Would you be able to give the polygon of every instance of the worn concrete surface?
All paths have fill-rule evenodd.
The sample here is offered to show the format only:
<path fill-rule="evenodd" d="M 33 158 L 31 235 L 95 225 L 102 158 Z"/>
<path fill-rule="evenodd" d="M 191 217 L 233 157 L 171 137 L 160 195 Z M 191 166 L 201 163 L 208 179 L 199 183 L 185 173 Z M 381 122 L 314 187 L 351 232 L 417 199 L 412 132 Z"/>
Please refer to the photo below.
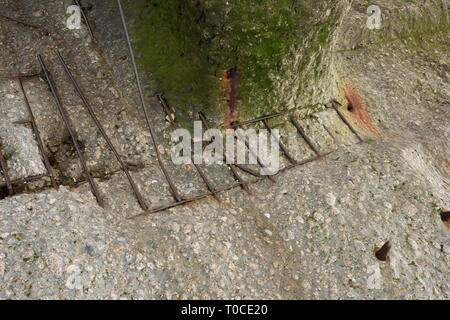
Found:
<path fill-rule="evenodd" d="M 39 71 L 36 54 L 41 53 L 49 67 L 105 202 L 105 209 L 99 208 L 85 180 L 73 148 L 45 83 L 36 78 L 23 81 L 61 189 L 51 190 L 49 182 L 28 185 L 27 192 L 0 200 L 0 299 L 92 298 L 107 299 L 222 299 L 448 299 L 449 230 L 440 219 L 439 212 L 449 208 L 449 87 L 448 34 L 439 29 L 420 39 L 421 44 L 402 39 L 385 43 L 364 29 L 366 1 L 340 1 L 338 5 L 345 9 L 336 30 L 329 71 L 331 79 L 320 83 L 324 93 L 333 80 L 342 92 L 336 98 L 345 104 L 341 110 L 365 140 L 361 144 L 331 109 L 322 108 L 313 111 L 296 106 L 299 121 L 321 152 L 335 151 L 322 159 L 278 174 L 275 185 L 266 179 L 250 186 L 252 197 L 237 188 L 220 195 L 223 203 L 219 204 L 210 197 L 198 202 L 134 220 L 125 219 L 141 212 L 126 180 L 58 63 L 54 51 L 61 50 L 106 130 L 131 169 L 134 178 L 149 205 L 153 207 L 172 201 L 156 158 L 138 103 L 138 98 L 116 7 L 108 2 L 98 1 L 88 15 L 99 43 L 91 42 L 85 27 L 76 31 L 65 29 L 66 9 L 71 1 L 17 2 L 1 1 L 5 14 L 48 28 L 50 37 L 12 22 L 0 20 L 0 74 L 11 73 L 13 62 L 22 72 Z M 11 124 L 27 115 L 15 81 L 0 80 L 0 146 L 8 154 L 8 169 L 18 178 L 42 172 L 44 168 L 30 128 Z M 181 192 L 188 196 L 207 191 L 193 168 L 174 166 L 170 160 L 170 129 L 153 94 L 157 88 L 150 75 L 143 75 L 148 106 L 165 161 Z M 378 1 L 391 19 L 403 14 L 419 16 L 415 26 L 421 26 L 423 12 L 442 12 L 441 2 L 427 1 L 422 8 L 417 1 Z M 281 130 L 283 141 L 298 161 L 314 155 L 287 121 L 274 120 L 273 124 Z M 204 167 L 216 185 L 225 187 L 234 181 L 225 167 Z M 374 249 L 389 240 L 392 244 L 388 262 L 375 259 Z M 351 100 L 353 109 L 347 110 L 345 102 Z M 395 35 L 395 25 L 388 29 Z"/>

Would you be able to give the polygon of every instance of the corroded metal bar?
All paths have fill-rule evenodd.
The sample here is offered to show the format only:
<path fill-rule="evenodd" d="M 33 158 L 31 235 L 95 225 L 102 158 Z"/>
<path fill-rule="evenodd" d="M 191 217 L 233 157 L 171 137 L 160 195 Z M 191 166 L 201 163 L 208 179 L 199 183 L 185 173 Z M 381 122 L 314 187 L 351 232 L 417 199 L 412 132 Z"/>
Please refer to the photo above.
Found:
<path fill-rule="evenodd" d="M 2 14 L 0 14 L 0 17 L 4 18 L 4 19 L 18 23 L 23 25 L 34 29 L 41 30 L 41 28 L 39 27 L 28 23 L 15 18 L 10 17 Z"/>
<path fill-rule="evenodd" d="M 102 207 L 104 207 L 104 203 L 102 199 L 95 183 L 90 173 L 83 155 L 80 148 L 74 132 L 69 122 L 69 120 L 57 94 L 56 89 L 51 79 L 47 69 L 42 59 L 41 55 L 38 55 L 38 59 L 41 67 L 43 71 L 48 84 L 56 103 L 59 111 L 67 129 L 70 135 L 75 148 L 80 160 L 82 166 L 90 185 L 93 193 L 97 200 L 98 204 Z"/>
<path fill-rule="evenodd" d="M 314 157 L 301 161 L 295 163 L 295 164 L 285 167 L 277 172 L 280 173 L 286 171 L 299 166 L 309 163 L 314 161 L 319 160 L 327 156 L 332 153 L 334 152 L 332 151 L 331 151 L 318 156 Z"/>
<path fill-rule="evenodd" d="M 144 211 L 148 209 L 148 207 L 145 201 L 133 179 L 130 174 L 128 168 L 122 160 L 116 149 L 98 119 L 93 109 L 87 100 L 73 76 L 67 65 L 58 50 L 57 54 L 60 61 L 66 73 L 70 79 L 74 87 L 97 127 L 110 148 L 123 170 L 141 207 Z"/>
<path fill-rule="evenodd" d="M 291 164 L 295 164 L 295 161 L 284 146 L 279 138 L 276 138 L 277 142 L 280 148 L 285 155 L 288 160 Z M 267 119 L 263 119 L 263 122 L 266 128 L 272 136 L 272 129 L 269 125 L 267 121 Z"/>
<path fill-rule="evenodd" d="M 261 168 L 265 168 L 266 167 L 262 162 L 258 155 L 251 149 L 248 141 L 240 134 L 238 130 L 235 130 L 236 136 L 236 137 L 244 143 L 246 147 L 249 151 L 255 158 L 257 162 Z M 268 175 L 266 177 L 274 183 L 276 183 L 275 179 L 272 176 Z"/>
<path fill-rule="evenodd" d="M 84 12 L 83 8 L 78 0 L 74 0 L 77 6 L 79 7 L 80 11 L 81 14 L 86 25 L 90 35 L 93 41 L 95 38 L 92 31 L 91 27 L 87 18 Z"/>
<path fill-rule="evenodd" d="M 48 158 L 45 152 L 43 143 L 36 122 L 35 118 L 30 105 L 25 91 L 23 85 L 21 78 L 17 78 L 17 81 L 24 98 L 25 103 L 28 110 L 29 116 L 30 117 L 29 121 L 31 125 L 35 135 L 41 155 L 43 159 L 48 175 L 50 178 L 52 186 L 58 191 L 58 186 L 54 177 L 52 169 Z"/>
<path fill-rule="evenodd" d="M 262 175 L 255 171 L 249 168 L 239 164 L 235 164 L 236 167 L 245 172 L 251 175 L 258 177 L 262 177 Z"/>
<path fill-rule="evenodd" d="M 277 114 L 265 116 L 254 119 L 236 123 L 229 126 L 227 127 L 230 128 L 235 128 L 240 127 L 244 125 L 250 124 L 273 118 L 278 117 L 282 115 L 282 113 L 277 113 Z"/>
<path fill-rule="evenodd" d="M 161 105 L 166 116 L 167 117 L 168 117 L 170 124 L 176 129 L 177 127 L 171 114 L 169 106 L 168 107 L 167 102 L 164 97 L 163 93 L 159 92 L 160 93 L 156 93 L 156 95 Z"/>
<path fill-rule="evenodd" d="M 212 193 L 208 193 L 203 195 L 202 195 L 189 199 L 156 208 L 144 213 L 128 218 L 129 219 L 134 219 L 134 218 L 147 216 L 151 214 L 159 212 L 175 207 L 199 200 L 205 198 Z M 319 157 L 315 157 L 298 162 L 290 166 L 284 168 L 280 170 L 277 174 L 302 165 L 321 159 L 330 154 L 334 152 L 332 151 L 327 153 L 326 153 Z M 229 187 L 217 191 L 218 193 L 230 190 L 236 187 L 245 185 L 247 188 L 249 184 L 257 183 L 265 178 L 262 176 L 253 181 L 242 183 L 238 183 Z"/>
<path fill-rule="evenodd" d="M 232 172 L 232 173 L 235 178 L 239 183 L 244 190 L 250 195 L 252 194 L 248 187 L 246 183 L 241 177 L 235 169 L 233 164 L 228 163 L 225 152 L 224 154 L 223 152 L 223 160 L 225 164 L 229 167 Z M 205 115 L 204 115 L 202 111 L 198 112 L 199 117 L 206 129 L 209 130 L 209 126 Z"/>
<path fill-rule="evenodd" d="M 189 199 L 185 199 L 181 201 L 162 206 L 134 216 L 127 218 L 130 219 L 134 219 L 138 217 L 143 217 L 152 214 L 167 210 L 168 209 L 183 205 L 189 203 L 194 202 L 215 194 L 215 193 L 219 193 L 227 191 L 239 186 L 241 186 L 241 183 L 238 183 L 219 190 L 217 190 L 213 193 L 211 192 L 198 196 Z M 255 183 L 259 181 L 261 179 L 257 179 L 257 180 L 249 182 L 246 182 L 246 184 Z"/>
<path fill-rule="evenodd" d="M 152 141 L 157 157 L 159 165 L 167 181 L 173 196 L 177 202 L 183 201 L 183 199 L 178 192 L 167 171 L 163 163 L 159 149 L 156 140 L 155 134 L 151 125 L 145 103 L 143 93 L 137 68 L 135 60 L 134 54 L 125 19 L 120 0 L 117 0 L 119 10 L 124 31 L 126 38 L 129 51 L 136 80 L 137 85 L 141 104 L 145 117 L 146 122 L 151 136 Z"/>
<path fill-rule="evenodd" d="M 291 116 L 291 121 L 296 128 L 297 130 L 304 140 L 306 142 L 316 155 L 320 157 L 321 156 L 320 154 L 312 142 L 307 136 L 296 120 L 294 116 Z"/>
<path fill-rule="evenodd" d="M 27 177 L 14 180 L 11 181 L 11 183 L 13 186 L 17 184 L 34 181 L 39 180 L 43 178 L 48 176 L 48 174 L 39 174 L 41 175 L 36 175 Z M 7 184 L 2 183 L 1 185 L 0 183 L 0 187 L 3 187 Z"/>
<path fill-rule="evenodd" d="M 17 125 L 21 125 L 30 124 L 31 126 L 32 121 L 28 119 L 23 119 L 25 120 L 21 120 L 13 121 L 13 124 Z"/>
<path fill-rule="evenodd" d="M 334 109 L 340 118 L 347 126 L 351 131 L 357 138 L 360 141 L 358 142 L 363 142 L 362 138 L 359 135 L 356 131 L 347 120 L 340 110 L 336 106 L 336 104 L 341 105 L 338 101 L 333 99 L 333 100 L 330 101 L 331 103 L 332 108 Z"/>
<path fill-rule="evenodd" d="M 40 76 L 40 73 L 14 73 L 16 74 L 12 74 L 4 75 L 0 76 L 0 79 L 7 79 L 12 80 L 24 78 L 31 78 L 35 77 Z"/>
<path fill-rule="evenodd" d="M 13 193 L 13 189 L 9 174 L 8 175 L 7 165 L 6 161 L 0 148 L 0 163 L 3 174 L 8 191 L 9 195 L 11 196 Z"/>
<path fill-rule="evenodd" d="M 194 159 L 192 153 L 191 155 L 191 159 L 194 166 L 204 182 L 207 186 L 208 190 L 212 193 L 214 197 L 217 201 L 222 202 L 216 193 L 216 190 L 206 175 L 203 171 L 198 165 L 194 163 Z M 170 111 L 169 107 L 166 102 L 162 93 L 157 93 L 157 96 L 167 117 L 169 118 L 169 121 L 174 128 L 176 129 L 177 127 L 171 114 Z"/>

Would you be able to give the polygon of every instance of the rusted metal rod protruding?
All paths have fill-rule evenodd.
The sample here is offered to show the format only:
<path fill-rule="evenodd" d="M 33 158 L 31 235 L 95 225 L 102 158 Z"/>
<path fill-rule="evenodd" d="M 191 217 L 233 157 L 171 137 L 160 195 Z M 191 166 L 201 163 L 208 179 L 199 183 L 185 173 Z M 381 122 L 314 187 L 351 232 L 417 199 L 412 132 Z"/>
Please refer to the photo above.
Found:
<path fill-rule="evenodd" d="M 291 164 L 295 164 L 296 162 L 289 153 L 279 138 L 276 138 L 277 142 L 280 148 L 285 155 L 288 160 Z M 266 128 L 272 136 L 272 129 L 269 125 L 267 119 L 263 119 L 263 122 Z"/>
<path fill-rule="evenodd" d="M 156 92 L 156 97 L 157 97 L 162 107 L 165 114 L 168 119 L 170 124 L 175 128 L 177 128 L 169 108 L 162 92 L 158 92 L 157 94 Z"/>
<path fill-rule="evenodd" d="M 336 100 L 332 99 L 330 102 L 331 106 L 336 112 L 340 118 L 346 125 L 357 138 L 360 141 L 358 142 L 363 142 L 363 140 L 356 131 L 347 120 L 342 113 L 335 104 L 340 105 L 342 105 Z"/>
<path fill-rule="evenodd" d="M 59 51 L 58 50 L 57 54 L 60 61 L 66 73 L 70 79 L 74 87 L 82 101 L 103 137 L 107 143 L 123 170 L 141 207 L 144 211 L 148 210 L 148 206 L 146 205 L 145 201 L 133 179 L 127 167 L 121 158 L 113 144 L 106 133 L 103 127 L 99 121 L 93 109 L 87 100 L 73 76 L 73 75 L 64 60 Z"/>
<path fill-rule="evenodd" d="M 15 18 L 10 17 L 2 14 L 0 14 L 0 17 L 10 21 L 12 21 L 37 30 L 41 30 L 41 28 L 39 27 L 28 23 Z"/>
<path fill-rule="evenodd" d="M 92 31 L 91 27 L 87 18 L 84 12 L 83 8 L 78 0 L 74 0 L 77 6 L 79 7 L 80 11 L 81 14 L 86 25 L 90 35 L 93 41 L 95 38 Z"/>
<path fill-rule="evenodd" d="M 11 196 L 13 193 L 13 189 L 10 177 L 7 170 L 7 164 L 2 152 L 0 148 L 0 163 L 3 174 L 8 191 L 8 194 Z"/>
<path fill-rule="evenodd" d="M 13 121 L 13 124 L 17 125 L 21 125 L 30 124 L 32 123 L 32 121 L 28 119 L 23 119 L 25 120 L 21 120 Z"/>
<path fill-rule="evenodd" d="M 12 80 L 26 78 L 31 78 L 35 77 L 40 76 L 40 73 L 16 73 L 14 74 L 1 75 L 0 78 L 1 79 L 7 79 Z"/>
<path fill-rule="evenodd" d="M 90 185 L 93 193 L 97 200 L 98 204 L 102 207 L 104 207 L 104 203 L 102 199 L 94 181 L 90 173 L 83 155 L 80 148 L 74 132 L 69 122 L 69 120 L 57 94 L 56 89 L 51 79 L 48 71 L 40 54 L 38 54 L 38 59 L 41 67 L 43 71 L 48 84 L 56 103 L 59 111 L 67 129 L 70 135 L 75 148 L 80 160 L 82 166 Z"/>
<path fill-rule="evenodd" d="M 259 173 L 243 165 L 238 164 L 234 164 L 234 166 L 247 173 L 256 177 L 261 177 L 263 176 Z"/>
<path fill-rule="evenodd" d="M 189 203 L 195 202 L 199 200 L 203 199 L 211 195 L 213 195 L 213 193 L 209 192 L 208 193 L 193 197 L 194 198 L 186 199 L 181 200 L 183 201 L 173 203 L 156 208 L 152 209 L 148 211 L 128 218 L 129 219 L 134 219 L 140 217 L 148 216 L 148 215 L 156 213 L 167 210 L 168 209 L 176 207 Z M 216 193 L 219 193 L 227 191 L 241 185 L 242 184 L 239 183 L 232 185 L 216 191 Z M 259 181 L 261 179 L 257 179 L 257 180 L 249 182 L 244 183 L 246 184 L 255 183 Z"/>
<path fill-rule="evenodd" d="M 222 202 L 217 194 L 215 187 L 213 186 L 211 182 L 203 171 L 198 165 L 194 163 L 194 159 L 192 153 L 191 155 L 191 159 L 194 166 L 204 182 L 207 186 L 208 190 L 211 192 L 215 199 L 219 202 Z M 176 129 L 177 127 L 171 114 L 169 106 L 168 106 L 162 93 L 156 93 L 157 96 L 167 117 L 169 118 L 169 121 L 174 128 Z"/>
<path fill-rule="evenodd" d="M 162 160 L 161 156 L 156 140 L 155 134 L 151 125 L 145 103 L 144 97 L 136 64 L 133 50 L 126 23 L 125 18 L 121 4 L 120 0 L 117 0 L 117 3 L 119 10 L 124 31 L 126 38 L 131 60 L 135 76 L 139 94 L 140 101 L 144 114 L 145 118 L 151 137 L 152 141 L 157 157 L 159 165 L 169 185 L 172 194 L 176 201 L 179 202 L 183 200 L 183 199 L 178 192 L 167 171 Z"/>
<path fill-rule="evenodd" d="M 225 152 L 224 154 L 223 152 L 223 160 L 231 170 L 233 175 L 243 189 L 250 195 L 252 194 L 248 187 L 246 182 L 243 180 L 236 170 L 232 164 L 228 163 Z M 198 112 L 199 117 L 206 129 L 209 130 L 210 128 L 207 121 L 206 116 L 201 112 L 202 111 Z"/>
<path fill-rule="evenodd" d="M 314 153 L 319 157 L 321 156 L 320 154 L 312 142 L 307 136 L 296 120 L 294 115 L 291 116 L 291 121 L 296 128 L 298 132 Z"/>
<path fill-rule="evenodd" d="M 22 183 L 30 182 L 42 179 L 43 178 L 48 176 L 48 174 L 39 174 L 41 175 L 36 175 L 27 177 L 14 180 L 11 181 L 11 185 L 16 185 Z M 5 185 L 3 182 L 1 185 L 0 183 L 0 187 L 4 187 Z"/>
<path fill-rule="evenodd" d="M 45 152 L 43 143 L 37 126 L 36 121 L 23 86 L 22 78 L 17 78 L 17 81 L 23 96 L 25 104 L 28 110 L 29 116 L 30 117 L 29 122 L 31 125 L 35 135 L 43 161 L 47 171 L 49 178 L 50 176 L 51 183 L 54 189 L 58 190 L 58 186 L 54 177 L 52 169 L 48 158 Z"/>
<path fill-rule="evenodd" d="M 266 120 L 281 116 L 283 114 L 281 113 L 277 113 L 277 114 L 265 116 L 250 120 L 235 123 L 227 127 L 228 128 L 235 128 L 250 124 Z"/>
<path fill-rule="evenodd" d="M 263 163 L 259 157 L 250 147 L 250 145 L 248 141 L 240 134 L 238 130 L 235 130 L 236 136 L 236 137 L 244 143 L 246 147 L 256 160 L 258 164 L 261 168 L 265 168 L 266 167 Z M 275 179 L 270 175 L 267 175 L 267 178 L 272 181 L 270 182 L 276 183 Z"/>

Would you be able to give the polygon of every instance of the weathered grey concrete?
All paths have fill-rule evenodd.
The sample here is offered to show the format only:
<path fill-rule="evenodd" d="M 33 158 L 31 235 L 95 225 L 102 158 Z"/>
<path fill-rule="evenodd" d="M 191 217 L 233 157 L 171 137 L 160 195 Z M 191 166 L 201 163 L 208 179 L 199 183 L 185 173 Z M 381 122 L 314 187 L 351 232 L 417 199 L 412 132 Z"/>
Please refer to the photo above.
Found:
<path fill-rule="evenodd" d="M 149 205 L 153 207 L 172 201 L 157 161 L 142 115 L 128 59 L 119 59 L 127 53 L 123 35 L 117 31 L 117 8 L 102 2 L 88 15 L 101 42 L 98 46 L 90 42 L 86 28 L 73 32 L 64 27 L 65 9 L 71 1 L 48 1 L 47 7 L 39 2 L 17 2 L 17 14 L 9 1 L 0 1 L 7 15 L 29 17 L 30 23 L 46 25 L 51 31 L 50 38 L 19 25 L 0 20 L 0 73 L 11 73 L 13 61 L 23 72 L 39 70 L 35 55 L 41 52 L 51 71 L 106 204 L 105 209 L 99 208 L 86 183 L 72 145 L 66 143 L 68 136 L 45 83 L 36 78 L 23 81 L 61 188 L 56 191 L 40 184 L 30 186 L 30 192 L 0 200 L 0 299 L 88 298 L 111 299 L 251 298 L 288 299 L 449 299 L 449 230 L 440 219 L 439 212 L 449 208 L 449 62 L 443 33 L 439 31 L 426 34 L 421 43 L 414 42 L 417 35 L 391 42 L 382 41 L 365 29 L 366 1 L 340 1 L 343 11 L 326 67 L 330 78 L 317 83 L 321 93 L 339 89 L 336 98 L 343 103 L 352 91 L 357 92 L 364 103 L 351 111 L 342 106 L 342 111 L 365 141 L 361 144 L 331 109 L 304 110 L 298 105 L 299 122 L 321 152 L 335 151 L 325 158 L 278 174 L 276 186 L 266 179 L 250 186 L 255 195 L 250 197 L 238 187 L 221 195 L 222 205 L 209 198 L 147 217 L 130 220 L 125 218 L 142 213 L 127 182 L 57 62 L 54 49 L 61 50 L 114 144 L 133 170 L 132 174 Z M 31 129 L 10 124 L 26 115 L 21 95 L 13 81 L 0 80 L 1 146 L 27 144 L 26 152 L 7 164 L 18 178 L 44 171 Z M 205 192 L 206 188 L 192 167 L 176 167 L 170 161 L 170 129 L 156 100 L 150 96 L 157 87 L 154 83 L 145 81 L 148 106 L 165 161 L 182 194 L 191 195 Z M 433 22 L 421 20 L 429 8 L 431 14 L 442 12 L 438 2 L 427 2 L 425 7 L 419 7 L 418 2 L 380 1 L 385 19 L 413 15 L 417 17 L 416 28 Z M 286 119 L 276 124 L 286 145 L 298 161 L 314 155 Z M 234 181 L 226 167 L 204 167 L 216 186 L 228 186 Z M 388 262 L 375 259 L 374 249 L 389 240 L 392 244 Z M 11 128 L 20 133 L 7 141 Z M 405 28 L 413 34 L 415 29 L 406 24 Z M 398 24 L 390 27 L 393 37 Z M 103 15 L 98 8 L 109 8 Z"/>

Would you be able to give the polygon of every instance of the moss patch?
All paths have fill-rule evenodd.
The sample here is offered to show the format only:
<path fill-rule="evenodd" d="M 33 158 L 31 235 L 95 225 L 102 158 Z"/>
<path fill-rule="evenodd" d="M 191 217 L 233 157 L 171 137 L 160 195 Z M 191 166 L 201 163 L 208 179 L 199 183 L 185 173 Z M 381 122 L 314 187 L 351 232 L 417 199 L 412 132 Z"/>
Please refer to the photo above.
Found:
<path fill-rule="evenodd" d="M 134 18 L 134 37 L 137 41 L 138 60 L 157 82 L 159 89 L 164 91 L 170 104 L 177 108 L 191 110 L 192 105 L 197 110 L 203 110 L 217 120 L 225 117 L 226 95 L 222 81 L 223 71 L 231 67 L 236 67 L 242 72 L 239 109 L 242 117 L 253 116 L 275 111 L 272 106 L 279 103 L 280 97 L 274 96 L 274 80 L 271 74 L 283 72 L 281 66 L 283 59 L 293 54 L 293 47 L 300 47 L 307 42 L 306 38 L 312 40 L 307 50 L 318 51 L 329 42 L 331 23 L 319 23 L 311 24 L 311 5 L 306 1 L 278 0 L 264 2 L 247 0 L 236 1 L 208 0 L 139 0 L 133 2 L 130 12 Z M 319 65 L 322 63 L 320 55 L 315 61 L 316 77 L 321 76 Z M 306 56 L 299 69 L 306 68 L 310 60 Z M 309 94 L 303 90 L 300 94 Z"/>

